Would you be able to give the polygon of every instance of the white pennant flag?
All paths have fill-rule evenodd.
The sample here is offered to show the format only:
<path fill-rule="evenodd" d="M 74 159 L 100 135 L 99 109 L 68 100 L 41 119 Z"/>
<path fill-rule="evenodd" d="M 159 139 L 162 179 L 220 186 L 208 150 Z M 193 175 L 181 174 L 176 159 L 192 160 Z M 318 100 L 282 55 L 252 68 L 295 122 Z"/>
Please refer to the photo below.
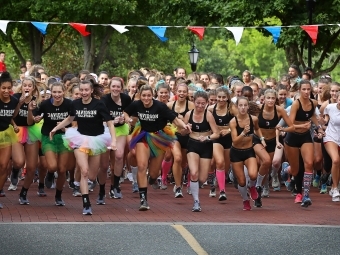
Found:
<path fill-rule="evenodd" d="M 124 25 L 116 25 L 112 24 L 111 26 L 115 29 L 120 33 L 122 34 L 123 33 L 127 31 L 130 31 L 124 27 L 127 27 Z"/>
<path fill-rule="evenodd" d="M 4 32 L 2 33 L 6 34 L 7 26 L 10 21 L 6 20 L 0 20 L 0 29 Z"/>
<path fill-rule="evenodd" d="M 233 33 L 235 41 L 236 41 L 236 44 L 237 46 L 240 41 L 241 40 L 244 29 L 244 27 L 224 27 L 228 30 Z"/>

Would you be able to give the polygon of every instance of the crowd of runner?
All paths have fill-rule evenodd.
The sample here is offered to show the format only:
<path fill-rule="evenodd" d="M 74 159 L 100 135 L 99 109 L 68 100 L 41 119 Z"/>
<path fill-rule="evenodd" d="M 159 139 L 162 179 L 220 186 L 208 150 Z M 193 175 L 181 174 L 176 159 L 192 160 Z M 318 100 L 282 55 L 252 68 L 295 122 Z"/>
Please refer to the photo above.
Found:
<path fill-rule="evenodd" d="M 218 201 L 227 200 L 226 182 L 232 182 L 239 191 L 243 201 L 243 210 L 251 210 L 251 199 L 256 207 L 262 207 L 263 197 L 269 197 L 270 190 L 279 191 L 284 187 L 294 195 L 295 202 L 306 208 L 313 204 L 309 192 L 312 186 L 319 188 L 322 194 L 329 193 L 333 202 L 339 202 L 340 102 L 340 84 L 333 81 L 329 74 L 322 75 L 317 82 L 313 82 L 313 71 L 309 68 L 300 76 L 298 66 L 291 65 L 288 73 L 279 80 L 268 78 L 264 81 L 245 70 L 241 76 L 228 76 L 225 81 L 221 74 L 209 73 L 187 73 L 185 69 L 177 67 L 172 75 L 145 68 L 129 72 L 126 79 L 111 76 L 104 70 L 97 75 L 83 69 L 79 74 L 65 73 L 61 76 L 48 75 L 42 66 L 28 62 L 21 66 L 20 79 L 14 80 L 9 73 L 2 69 L 0 82 L 0 198 L 5 196 L 4 188 L 6 181 L 10 181 L 8 191 L 17 191 L 19 180 L 23 181 L 18 197 L 20 205 L 28 205 L 31 186 L 38 179 L 37 196 L 46 197 L 45 188 L 55 188 L 55 205 L 66 206 L 62 196 L 66 180 L 75 197 L 82 197 L 84 215 L 92 215 L 92 209 L 89 194 L 98 184 L 96 204 L 105 205 L 106 191 L 111 198 L 122 199 L 123 195 L 120 187 L 121 177 L 129 173 L 132 181 L 132 192 L 140 194 L 139 211 L 150 210 L 147 193 L 149 184 L 155 189 L 167 189 L 169 182 L 174 183 L 174 198 L 182 198 L 185 194 L 184 190 L 193 197 L 193 212 L 201 212 L 199 189 L 206 183 L 210 188 L 209 197 L 218 197 Z M 105 186 L 109 174 L 112 184 L 108 190 Z"/>

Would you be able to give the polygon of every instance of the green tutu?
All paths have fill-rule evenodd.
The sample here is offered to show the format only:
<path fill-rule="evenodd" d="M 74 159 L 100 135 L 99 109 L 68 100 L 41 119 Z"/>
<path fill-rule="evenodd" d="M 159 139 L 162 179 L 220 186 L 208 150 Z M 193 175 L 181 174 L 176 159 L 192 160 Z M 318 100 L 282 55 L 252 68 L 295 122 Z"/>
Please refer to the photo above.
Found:
<path fill-rule="evenodd" d="M 63 137 L 62 139 L 63 134 L 55 134 L 52 140 L 50 140 L 49 136 L 42 135 L 42 141 L 41 139 L 42 145 L 42 151 L 45 156 L 45 154 L 47 151 L 51 151 L 57 154 L 67 153 L 73 151 L 64 145 Z"/>

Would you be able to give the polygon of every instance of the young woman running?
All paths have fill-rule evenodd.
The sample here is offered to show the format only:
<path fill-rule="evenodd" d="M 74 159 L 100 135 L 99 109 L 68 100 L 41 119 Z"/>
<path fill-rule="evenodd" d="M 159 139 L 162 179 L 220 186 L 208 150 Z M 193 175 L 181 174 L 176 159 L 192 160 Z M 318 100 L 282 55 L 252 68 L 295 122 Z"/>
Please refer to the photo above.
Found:
<path fill-rule="evenodd" d="M 66 172 L 71 150 L 63 144 L 62 136 L 64 133 L 63 129 L 57 132 L 53 139 L 50 139 L 49 134 L 53 128 L 57 125 L 58 122 L 62 121 L 69 116 L 71 104 L 71 100 L 64 98 L 65 89 L 63 84 L 59 82 L 51 84 L 51 89 L 52 95 L 51 99 L 42 102 L 38 108 L 36 102 L 32 101 L 29 106 L 27 119 L 28 125 L 40 122 L 43 118 L 43 124 L 41 128 L 41 132 L 42 154 L 45 155 L 48 172 L 45 182 L 47 187 L 51 187 L 54 180 L 54 172 L 58 172 L 58 178 L 56 184 L 55 204 L 58 206 L 64 206 L 65 204 L 61 197 L 66 178 Z"/>
<path fill-rule="evenodd" d="M 235 111 L 233 107 L 234 105 L 231 101 L 231 99 L 227 88 L 221 87 L 216 90 L 217 94 L 217 103 L 214 105 L 209 107 L 208 109 L 212 114 L 218 127 L 219 131 L 219 138 L 213 141 L 213 157 L 215 162 L 216 168 L 216 177 L 220 192 L 219 201 L 223 201 L 227 199 L 225 191 L 225 171 L 228 171 L 230 167 L 230 150 L 232 142 L 231 137 L 229 124 L 231 119 L 234 117 Z"/>
<path fill-rule="evenodd" d="M 115 151 L 117 150 L 114 124 L 108 110 L 103 102 L 95 97 L 100 97 L 100 87 L 97 85 L 93 85 L 91 81 L 86 81 L 80 82 L 80 90 L 82 98 L 77 100 L 72 101 L 70 115 L 55 127 L 50 133 L 51 140 L 57 131 L 72 123 L 72 121 L 76 118 L 78 126 L 77 128 L 68 128 L 63 139 L 65 143 L 67 143 L 70 148 L 74 149 L 74 154 L 81 173 L 80 189 L 82 194 L 83 206 L 83 215 L 92 215 L 92 210 L 89 196 L 88 179 L 94 181 L 97 176 L 100 163 L 100 154 L 106 152 L 108 146 Z M 103 119 L 107 124 L 110 133 L 104 132 L 104 131 Z"/>
<path fill-rule="evenodd" d="M 270 158 L 270 164 L 265 166 L 261 162 L 257 179 L 256 187 L 258 194 L 258 198 L 255 202 L 255 207 L 262 207 L 262 202 L 261 198 L 262 194 L 262 183 L 265 176 L 269 174 L 269 170 L 272 161 L 276 150 L 281 150 L 283 146 L 279 139 L 279 134 L 276 129 L 283 132 L 293 132 L 294 128 L 293 124 L 290 119 L 289 119 L 285 110 L 279 106 L 276 106 L 277 97 L 276 90 L 269 89 L 265 91 L 265 99 L 264 103 L 261 107 L 261 110 L 258 116 L 258 124 L 262 134 L 264 140 L 266 144 L 265 150 L 261 150 L 261 154 L 266 154 L 266 156 Z M 254 135 L 254 150 L 256 150 L 255 147 L 262 147 L 261 137 Z M 279 184 L 277 171 L 276 168 L 273 176 L 272 176 L 275 181 L 273 187 L 279 187 L 280 183 Z M 288 127 L 284 128 L 278 126 L 279 122 L 282 117 L 286 123 Z"/>
<path fill-rule="evenodd" d="M 230 121 L 229 125 L 231 130 L 232 144 L 230 151 L 230 159 L 234 175 L 237 179 L 238 183 L 238 189 L 241 194 L 243 201 L 243 210 L 251 210 L 250 204 L 246 187 L 249 186 L 250 196 L 254 201 L 259 197 L 255 187 L 258 171 L 256 156 L 253 147 L 253 134 L 256 133 L 261 139 L 261 143 L 263 147 L 267 147 L 258 124 L 258 118 L 249 114 L 248 115 L 249 103 L 246 97 L 240 96 L 237 101 L 238 114 Z M 244 170 L 244 166 L 246 166 L 250 180 L 248 185 L 247 185 Z"/>
<path fill-rule="evenodd" d="M 339 132 L 340 128 L 340 94 L 338 91 L 337 96 L 337 103 L 328 104 L 324 110 L 325 118 L 325 122 L 328 123 L 325 136 L 323 140 L 324 145 L 327 152 L 331 158 L 332 162 L 331 174 L 332 176 L 332 187 L 329 193 L 332 198 L 332 202 L 340 202 L 340 194 L 338 188 L 339 181 L 340 161 L 340 136 Z"/>
<path fill-rule="evenodd" d="M 194 102 L 195 108 L 192 110 L 186 113 L 184 122 L 190 124 L 192 132 L 189 135 L 189 140 L 187 146 L 187 157 L 191 180 L 190 181 L 190 187 L 194 202 L 192 210 L 194 212 L 200 212 L 201 210 L 199 199 L 199 182 L 204 183 L 207 179 L 209 170 L 211 166 L 211 162 L 213 154 L 213 145 L 212 140 L 219 138 L 220 134 L 219 129 L 218 129 L 213 116 L 211 112 L 207 110 L 208 100 L 208 96 L 206 92 L 202 91 L 197 91 L 194 95 Z"/>
<path fill-rule="evenodd" d="M 182 188 L 182 177 L 185 172 L 183 174 L 183 169 L 185 169 L 187 165 L 186 150 L 187 152 L 187 145 L 189 137 L 188 135 L 182 135 L 178 132 L 176 132 L 177 140 L 174 144 L 172 150 L 173 159 L 173 163 L 172 170 L 175 182 L 174 190 L 175 194 L 175 198 L 179 198 L 183 197 Z M 194 109 L 194 104 L 187 99 L 188 95 L 188 87 L 185 83 L 181 83 L 177 85 L 177 90 L 176 94 L 178 99 L 167 104 L 168 108 L 174 111 L 179 119 L 184 120 L 184 117 L 188 111 Z"/>
<path fill-rule="evenodd" d="M 100 170 L 98 176 L 98 180 L 100 188 L 99 195 L 98 194 L 97 204 L 105 204 L 104 197 L 105 199 L 105 186 L 107 175 L 107 170 L 110 163 L 111 175 L 111 186 L 109 194 L 111 198 L 120 199 L 123 197 L 119 186 L 120 177 L 122 173 L 123 169 L 123 159 L 125 150 L 126 142 L 126 138 L 129 133 L 129 126 L 125 122 L 123 112 L 126 107 L 131 103 L 131 98 L 127 95 L 122 93 L 123 89 L 123 84 L 120 78 L 115 77 L 111 79 L 109 88 L 111 93 L 106 95 L 102 97 L 102 100 L 108 109 L 115 127 L 116 136 L 117 142 L 117 151 L 109 150 L 102 154 L 100 159 L 101 163 Z"/>
<path fill-rule="evenodd" d="M 19 142 L 12 145 L 12 158 L 20 162 L 20 168 L 12 170 L 12 174 L 18 173 L 18 170 L 26 164 L 26 173 L 24 182 L 19 197 L 19 201 L 21 205 L 29 204 L 27 197 L 27 193 L 33 181 L 38 162 L 39 141 L 41 140 L 41 126 L 33 122 L 28 124 L 29 102 L 34 101 L 36 103 L 40 103 L 40 93 L 37 88 L 35 79 L 32 77 L 25 77 L 22 82 L 21 93 L 17 93 L 12 96 L 16 97 L 19 101 L 19 105 L 20 109 L 17 116 L 15 116 L 14 121 L 20 131 L 17 133 Z M 17 183 L 11 183 L 9 190 L 16 190 Z M 42 196 L 46 196 L 46 195 L 43 189 L 38 191 L 38 195 Z"/>
<path fill-rule="evenodd" d="M 304 189 L 304 195 L 300 205 L 303 207 L 311 206 L 312 202 L 309 196 L 309 192 L 313 176 L 313 163 L 314 151 L 313 140 L 309 129 L 310 129 L 311 122 L 318 127 L 318 133 L 323 135 L 324 131 L 318 122 L 315 113 L 315 108 L 318 104 L 310 99 L 310 93 L 312 88 L 310 82 L 305 80 L 301 81 L 299 91 L 301 97 L 292 103 L 289 117 L 295 126 L 295 133 L 288 133 L 285 140 L 285 150 L 290 166 L 290 171 L 293 176 L 297 176 L 299 169 L 299 155 L 300 151 L 304 162 L 305 171 L 303 179 Z"/>
<path fill-rule="evenodd" d="M 12 119 L 18 104 L 18 100 L 11 96 L 12 86 L 12 80 L 8 72 L 3 72 L 0 77 L 0 156 L 0 189 L 2 190 L 7 179 L 7 172 L 8 166 L 12 153 L 12 145 L 18 141 L 18 139 L 11 124 Z M 0 210 L 4 207 L 0 202 Z"/>
<path fill-rule="evenodd" d="M 132 134 L 132 139 L 130 143 L 130 150 L 135 149 L 135 154 L 137 162 L 138 170 L 137 176 L 139 189 L 140 201 L 140 211 L 144 211 L 150 209 L 147 200 L 147 182 L 152 185 L 156 182 L 165 152 L 169 145 L 171 147 L 175 138 L 175 133 L 170 126 L 167 125 L 167 121 L 173 122 L 177 127 L 190 130 L 190 128 L 177 118 L 175 113 L 168 109 L 165 104 L 153 99 L 153 89 L 148 85 L 143 85 L 140 89 L 140 100 L 132 102 L 124 111 L 126 124 L 132 122 L 131 115 L 138 116 L 139 122 L 136 126 Z M 149 168 L 149 180 L 148 182 L 146 172 Z"/>

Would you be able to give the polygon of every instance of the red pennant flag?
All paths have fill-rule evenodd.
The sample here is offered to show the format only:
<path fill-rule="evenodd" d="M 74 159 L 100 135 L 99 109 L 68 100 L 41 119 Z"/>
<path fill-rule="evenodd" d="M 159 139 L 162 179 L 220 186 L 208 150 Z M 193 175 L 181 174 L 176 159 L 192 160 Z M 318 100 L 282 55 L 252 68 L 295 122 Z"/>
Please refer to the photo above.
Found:
<path fill-rule="evenodd" d="M 204 36 L 205 28 L 203 27 L 190 27 L 189 25 L 188 29 L 199 37 L 200 40 L 202 40 Z"/>
<path fill-rule="evenodd" d="M 78 23 L 69 23 L 70 27 L 71 26 L 79 32 L 82 36 L 86 36 L 90 35 L 90 33 L 86 31 L 86 26 L 87 26 L 86 24 Z"/>
<path fill-rule="evenodd" d="M 316 44 L 318 32 L 318 26 L 316 25 L 304 25 L 306 26 L 301 26 L 302 29 L 307 32 L 308 36 L 309 35 L 313 42 L 313 44 Z"/>

